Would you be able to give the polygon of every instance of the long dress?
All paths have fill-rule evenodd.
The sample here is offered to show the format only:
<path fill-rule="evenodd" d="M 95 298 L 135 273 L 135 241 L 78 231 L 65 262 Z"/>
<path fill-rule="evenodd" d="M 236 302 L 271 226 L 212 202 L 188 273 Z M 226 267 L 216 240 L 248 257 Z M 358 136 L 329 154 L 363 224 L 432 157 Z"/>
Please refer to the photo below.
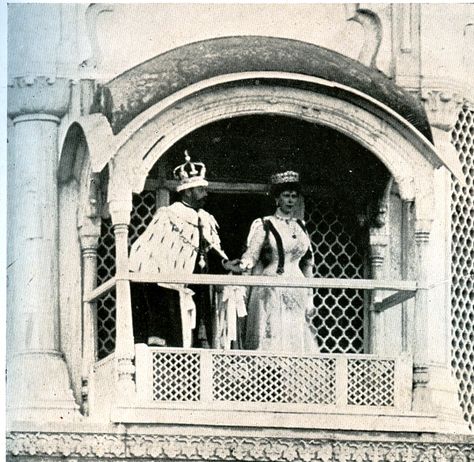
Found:
<path fill-rule="evenodd" d="M 319 353 L 315 330 L 308 315 L 314 310 L 312 289 L 298 288 L 263 287 L 252 287 L 249 295 L 247 309 L 248 314 L 244 348 L 273 352 L 308 354 Z M 280 273 L 286 277 L 312 277 L 313 258 L 310 239 L 302 223 L 293 218 L 285 217 L 278 210 L 274 215 L 255 220 L 251 227 L 247 242 L 247 249 L 241 259 L 243 268 L 252 269 L 252 274 L 257 274 L 275 276 Z M 262 261 L 262 249 L 267 256 L 266 261 Z M 278 242 L 281 238 L 280 252 L 284 255 L 279 255 Z M 283 268 L 279 267 L 284 257 Z M 272 233 L 268 230 L 273 225 Z"/>

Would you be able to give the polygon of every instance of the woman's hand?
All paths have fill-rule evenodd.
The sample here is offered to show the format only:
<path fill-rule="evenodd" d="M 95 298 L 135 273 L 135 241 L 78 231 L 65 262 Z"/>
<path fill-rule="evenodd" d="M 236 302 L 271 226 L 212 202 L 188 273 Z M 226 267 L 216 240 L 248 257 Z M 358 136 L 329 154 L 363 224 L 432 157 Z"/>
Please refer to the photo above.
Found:
<path fill-rule="evenodd" d="M 234 273 L 238 273 L 238 274 L 242 273 L 242 269 L 240 265 L 241 262 L 240 259 L 236 259 L 232 260 L 229 260 L 221 262 L 223 266 L 226 271 L 231 271 Z"/>

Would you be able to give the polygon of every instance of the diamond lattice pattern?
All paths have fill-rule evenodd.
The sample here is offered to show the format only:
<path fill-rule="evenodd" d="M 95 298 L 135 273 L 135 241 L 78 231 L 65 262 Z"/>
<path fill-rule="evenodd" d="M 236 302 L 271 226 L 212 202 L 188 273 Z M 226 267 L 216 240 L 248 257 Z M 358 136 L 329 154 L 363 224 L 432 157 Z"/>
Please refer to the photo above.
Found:
<path fill-rule="evenodd" d="M 394 400 L 395 392 L 394 388 L 395 364 L 395 360 L 348 359 L 348 404 L 353 405 L 376 406 L 394 406 Z"/>
<path fill-rule="evenodd" d="M 310 197 L 305 199 L 305 207 L 306 213 L 305 220 L 312 240 L 315 259 L 315 277 L 332 278 L 363 278 L 363 260 L 361 246 L 357 244 L 352 234 L 336 213 L 336 204 L 326 201 L 316 201 Z M 314 294 L 314 310 L 312 316 L 312 324 L 316 327 L 317 337 L 321 352 L 326 353 L 362 353 L 364 345 L 364 306 L 363 291 L 351 289 L 317 289 Z"/>
<path fill-rule="evenodd" d="M 466 420 L 473 431 L 474 427 L 474 290 L 473 286 L 474 276 L 474 167 L 474 110 L 466 105 L 461 111 L 452 133 L 452 142 L 457 150 L 467 186 L 461 186 L 457 180 L 453 179 L 452 184 L 452 200 L 451 205 L 452 223 L 451 227 L 452 235 L 452 282 L 451 289 L 452 311 L 452 366 L 459 385 L 458 391 L 461 406 Z"/>
<path fill-rule="evenodd" d="M 200 355 L 191 353 L 161 353 L 153 352 L 153 399 L 159 401 L 200 401 Z"/>
<path fill-rule="evenodd" d="M 213 399 L 217 401 L 294 403 L 335 404 L 335 358 L 288 357 L 259 355 L 235 355 L 217 354 L 212 357 Z"/>
<path fill-rule="evenodd" d="M 115 350 L 115 291 L 111 291 L 106 295 L 100 298 L 97 303 L 98 331 L 98 352 L 99 358 L 105 357 Z M 111 219 L 107 218 L 102 220 L 101 236 L 98 245 L 98 285 L 113 277 L 115 273 L 115 241 Z M 134 195 L 129 234 L 129 244 L 130 246 L 146 228 L 152 217 L 155 211 L 156 197 L 154 192 L 150 191 L 145 191 L 140 194 Z"/>

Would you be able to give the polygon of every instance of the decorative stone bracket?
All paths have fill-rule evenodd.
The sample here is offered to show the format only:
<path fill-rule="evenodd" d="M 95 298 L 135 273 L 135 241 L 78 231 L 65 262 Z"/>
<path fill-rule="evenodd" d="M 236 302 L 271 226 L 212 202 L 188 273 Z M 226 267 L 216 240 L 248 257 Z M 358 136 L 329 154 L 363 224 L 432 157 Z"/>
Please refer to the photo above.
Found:
<path fill-rule="evenodd" d="M 422 97 L 428 117 L 432 126 L 445 131 L 451 130 L 457 118 L 458 113 L 464 101 L 462 94 L 462 90 L 454 89 L 450 89 L 447 85 L 444 89 L 442 83 L 436 86 L 424 87 L 422 90 Z"/>

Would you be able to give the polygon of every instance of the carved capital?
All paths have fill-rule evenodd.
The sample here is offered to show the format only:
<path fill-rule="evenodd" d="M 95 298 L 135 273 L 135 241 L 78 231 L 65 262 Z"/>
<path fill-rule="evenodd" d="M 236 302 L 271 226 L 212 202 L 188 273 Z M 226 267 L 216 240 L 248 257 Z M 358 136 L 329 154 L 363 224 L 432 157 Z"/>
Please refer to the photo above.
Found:
<path fill-rule="evenodd" d="M 382 268 L 385 258 L 386 250 L 388 243 L 388 236 L 384 233 L 380 233 L 378 229 L 371 228 L 369 237 L 370 251 L 371 249 L 370 257 L 370 261 L 374 269 Z"/>
<path fill-rule="evenodd" d="M 48 114 L 60 118 L 65 115 L 68 109 L 70 100 L 70 92 L 71 80 L 63 78 L 34 77 L 30 78 L 23 77 L 13 79 L 8 86 L 8 115 L 12 120 L 20 116 L 35 114 Z"/>
<path fill-rule="evenodd" d="M 81 247 L 83 251 L 87 249 L 96 249 L 101 230 L 101 213 L 103 206 L 104 200 L 102 196 L 101 191 L 98 174 L 92 173 L 89 181 L 87 190 L 82 193 L 81 198 L 81 206 L 78 211 L 79 235 L 81 243 Z"/>
<path fill-rule="evenodd" d="M 92 255 L 96 255 L 97 251 L 98 244 L 98 240 L 100 236 L 100 228 L 88 229 L 84 227 L 79 230 L 80 243 L 83 256 Z"/>
<path fill-rule="evenodd" d="M 451 130 L 457 119 L 457 116 L 464 100 L 460 92 L 455 89 L 444 89 L 436 87 L 434 88 L 423 88 L 421 98 L 424 104 L 431 125 L 442 130 L 447 131 Z"/>
<path fill-rule="evenodd" d="M 112 222 L 114 226 L 114 232 L 119 231 L 123 231 L 128 228 L 118 228 L 119 225 L 124 225 L 127 227 L 130 221 L 130 216 L 132 208 L 132 201 L 124 200 L 113 200 L 109 202 L 109 211 L 112 218 Z"/>

